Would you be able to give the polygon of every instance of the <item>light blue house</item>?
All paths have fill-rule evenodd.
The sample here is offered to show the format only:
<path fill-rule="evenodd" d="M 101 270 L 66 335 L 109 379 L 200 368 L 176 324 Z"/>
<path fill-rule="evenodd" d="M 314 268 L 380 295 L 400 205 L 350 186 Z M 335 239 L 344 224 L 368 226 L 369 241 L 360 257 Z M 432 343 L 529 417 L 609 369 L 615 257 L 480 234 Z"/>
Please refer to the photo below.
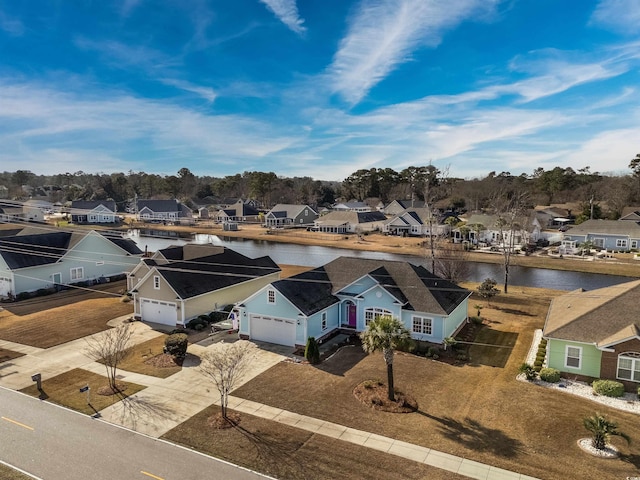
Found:
<path fill-rule="evenodd" d="M 441 344 L 446 337 L 454 336 L 467 320 L 468 299 L 471 292 L 433 274 L 423 267 L 404 262 L 341 257 L 323 266 L 286 279 L 273 282 L 238 304 L 235 309 L 240 318 L 239 335 L 244 338 L 290 346 L 304 346 L 309 336 L 321 341 L 340 331 L 356 333 L 365 330 L 371 320 L 381 315 L 390 315 L 401 320 L 411 333 L 414 339 Z"/>
<path fill-rule="evenodd" d="M 564 234 L 564 240 L 576 241 L 578 245 L 586 241 L 590 241 L 595 247 L 615 251 L 628 251 L 640 248 L 640 226 L 637 222 L 633 221 L 607 220 L 597 219 L 595 220 L 588 220 L 578 225 L 572 227 Z"/>
<path fill-rule="evenodd" d="M 94 231 L 87 232 L 51 231 L 43 233 L 44 229 L 37 229 L 35 234 L 26 229 L 17 235 L 0 238 L 0 297 L 12 297 L 24 292 L 29 292 L 45 289 L 58 288 L 71 284 L 87 284 L 97 282 L 107 278 L 129 272 L 138 264 L 142 254 L 133 241 L 117 237 L 109 238 Z"/>

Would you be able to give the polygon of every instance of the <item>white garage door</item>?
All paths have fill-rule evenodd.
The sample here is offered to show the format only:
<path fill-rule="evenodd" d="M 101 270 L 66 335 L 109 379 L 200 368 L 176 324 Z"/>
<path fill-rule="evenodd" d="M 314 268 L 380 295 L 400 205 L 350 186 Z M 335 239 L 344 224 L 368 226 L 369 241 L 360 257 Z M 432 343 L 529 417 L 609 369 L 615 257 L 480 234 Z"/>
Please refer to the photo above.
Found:
<path fill-rule="evenodd" d="M 296 326 L 294 321 L 290 320 L 263 316 L 250 315 L 250 337 L 254 340 L 289 346 L 294 346 L 295 342 Z"/>
<path fill-rule="evenodd" d="M 177 317 L 176 304 L 174 303 L 142 298 L 141 300 L 141 316 L 143 321 L 175 326 L 177 322 Z"/>

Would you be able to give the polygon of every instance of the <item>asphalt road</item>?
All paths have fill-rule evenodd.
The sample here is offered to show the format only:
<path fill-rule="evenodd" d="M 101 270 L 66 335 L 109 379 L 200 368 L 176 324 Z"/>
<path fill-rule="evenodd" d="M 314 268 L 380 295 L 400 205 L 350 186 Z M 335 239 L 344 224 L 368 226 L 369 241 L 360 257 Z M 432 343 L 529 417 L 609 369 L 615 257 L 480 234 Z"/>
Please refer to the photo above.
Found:
<path fill-rule="evenodd" d="M 254 480 L 266 477 L 168 443 L 141 435 L 106 423 L 0 387 L 0 459 L 44 480 L 136 480 L 200 480 L 205 479 Z"/>

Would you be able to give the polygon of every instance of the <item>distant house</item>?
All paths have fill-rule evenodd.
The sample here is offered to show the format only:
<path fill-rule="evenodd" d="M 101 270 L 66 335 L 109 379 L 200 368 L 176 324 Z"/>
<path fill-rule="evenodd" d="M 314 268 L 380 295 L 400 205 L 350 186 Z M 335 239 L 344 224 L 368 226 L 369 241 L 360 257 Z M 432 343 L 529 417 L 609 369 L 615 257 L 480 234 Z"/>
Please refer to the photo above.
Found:
<path fill-rule="evenodd" d="M 53 231 L 46 233 L 30 233 L 28 228 L 13 236 L 0 236 L 0 297 L 15 296 L 23 292 L 29 292 L 49 288 L 57 288 L 70 284 L 81 284 L 95 282 L 101 279 L 128 272 L 137 264 L 142 253 L 132 241 L 117 237 L 106 237 L 94 231 L 85 233 L 62 231 Z"/>
<path fill-rule="evenodd" d="M 573 218 L 571 214 L 571 211 L 564 208 L 545 206 L 539 206 L 535 208 L 535 214 L 539 221 L 542 228 L 557 228 L 569 223 L 573 223 Z"/>
<path fill-rule="evenodd" d="M 409 330 L 414 339 L 439 344 L 443 344 L 445 337 L 454 336 L 467 320 L 468 299 L 471 292 L 436 276 L 423 267 L 403 262 L 341 257 L 321 267 L 292 277 L 271 283 L 235 306 L 240 318 L 240 337 L 289 346 L 304 346 L 309 336 L 321 341 L 340 331 L 353 333 L 365 330 L 370 321 L 381 315 L 389 315 L 399 319 Z"/>
<path fill-rule="evenodd" d="M 300 227 L 305 226 L 311 226 L 318 217 L 318 213 L 308 205 L 280 204 L 275 206 L 265 215 L 264 219 L 266 227 L 273 227 L 296 226 Z"/>
<path fill-rule="evenodd" d="M 44 211 L 40 203 L 36 203 L 36 201 L 30 200 L 25 202 L 20 202 L 8 201 L 4 202 L 0 208 L 0 221 L 17 222 L 44 222 Z"/>
<path fill-rule="evenodd" d="M 335 204 L 332 208 L 333 211 L 341 211 L 362 212 L 367 212 L 371 211 L 371 207 L 364 202 L 356 201 L 350 201 L 352 202 L 339 203 Z"/>
<path fill-rule="evenodd" d="M 558 369 L 567 377 L 585 380 L 602 379 L 617 380 L 624 384 L 627 390 L 635 392 L 640 385 L 640 320 L 637 313 L 640 302 L 640 280 L 589 291 L 580 289 L 555 298 L 551 303 L 542 335 L 548 340 L 547 349 L 547 363 L 549 367 Z"/>
<path fill-rule="evenodd" d="M 619 220 L 622 221 L 627 221 L 640 222 L 640 209 L 639 209 L 627 213 L 620 217 Z"/>
<path fill-rule="evenodd" d="M 398 215 L 409 209 L 418 208 L 425 208 L 425 202 L 417 200 L 394 200 L 385 207 L 384 208 L 384 213 L 389 216 Z"/>
<path fill-rule="evenodd" d="M 433 235 L 440 236 L 448 236 L 450 232 L 451 227 L 444 223 L 445 216 L 435 215 L 429 208 L 410 208 L 394 216 L 385 223 L 383 231 L 392 235 L 413 236 Z"/>
<path fill-rule="evenodd" d="M 137 212 L 137 219 L 142 221 L 157 220 L 174 222 L 183 219 L 192 221 L 193 213 L 190 208 L 174 199 L 168 200 L 143 200 L 139 199 L 136 204 Z"/>
<path fill-rule="evenodd" d="M 225 247 L 206 245 L 185 245 L 159 250 L 152 258 L 143 259 L 128 277 L 128 284 L 134 300 L 134 316 L 141 320 L 170 326 L 185 325 L 190 319 L 221 309 L 227 305 L 240 301 L 271 282 L 279 279 L 280 268 L 268 257 L 252 259 Z"/>
<path fill-rule="evenodd" d="M 219 222 L 261 222 L 260 212 L 250 203 L 240 199 L 235 203 L 218 211 L 214 219 Z"/>
<path fill-rule="evenodd" d="M 566 240 L 576 241 L 578 245 L 588 241 L 592 243 L 595 247 L 609 250 L 622 251 L 627 251 L 638 248 L 640 244 L 640 224 L 633 221 L 605 220 L 598 219 L 594 220 L 588 220 L 578 225 L 572 227 L 565 233 L 564 238 Z"/>
<path fill-rule="evenodd" d="M 72 222 L 77 223 L 88 223 L 92 224 L 105 223 L 114 223 L 117 221 L 116 210 L 116 202 L 112 200 L 89 201 L 77 200 L 71 203 L 70 211 Z"/>
<path fill-rule="evenodd" d="M 315 220 L 314 224 L 314 228 L 318 231 L 326 233 L 339 233 L 337 234 L 382 231 L 387 217 L 381 212 L 377 212 L 334 211 L 322 216 Z"/>
<path fill-rule="evenodd" d="M 0 199 L 7 199 L 9 196 L 9 189 L 4 185 L 0 185 Z"/>
<path fill-rule="evenodd" d="M 466 220 L 464 227 L 458 227 L 453 230 L 454 241 L 459 242 L 465 240 L 461 231 L 465 230 L 469 241 L 473 244 L 502 245 L 500 244 L 518 246 L 532 242 L 536 242 L 540 238 L 541 228 L 540 224 L 536 217 L 531 215 L 523 215 L 517 218 L 514 224 L 515 228 L 511 231 L 501 226 L 501 217 L 497 215 L 481 214 L 471 214 Z"/>

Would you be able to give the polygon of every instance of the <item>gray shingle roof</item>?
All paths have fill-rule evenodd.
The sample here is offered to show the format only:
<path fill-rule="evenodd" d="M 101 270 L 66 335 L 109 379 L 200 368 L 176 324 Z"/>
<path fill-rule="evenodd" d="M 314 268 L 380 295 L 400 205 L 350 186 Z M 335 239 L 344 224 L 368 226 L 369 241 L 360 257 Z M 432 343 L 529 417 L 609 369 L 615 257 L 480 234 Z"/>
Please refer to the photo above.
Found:
<path fill-rule="evenodd" d="M 430 273 L 426 268 L 405 262 L 341 257 L 321 267 L 274 283 L 274 287 L 279 291 L 305 315 L 310 315 L 339 301 L 337 294 L 348 285 L 365 276 L 369 275 L 400 301 L 404 303 L 403 309 L 443 315 L 448 315 L 472 293 L 467 290 Z"/>

